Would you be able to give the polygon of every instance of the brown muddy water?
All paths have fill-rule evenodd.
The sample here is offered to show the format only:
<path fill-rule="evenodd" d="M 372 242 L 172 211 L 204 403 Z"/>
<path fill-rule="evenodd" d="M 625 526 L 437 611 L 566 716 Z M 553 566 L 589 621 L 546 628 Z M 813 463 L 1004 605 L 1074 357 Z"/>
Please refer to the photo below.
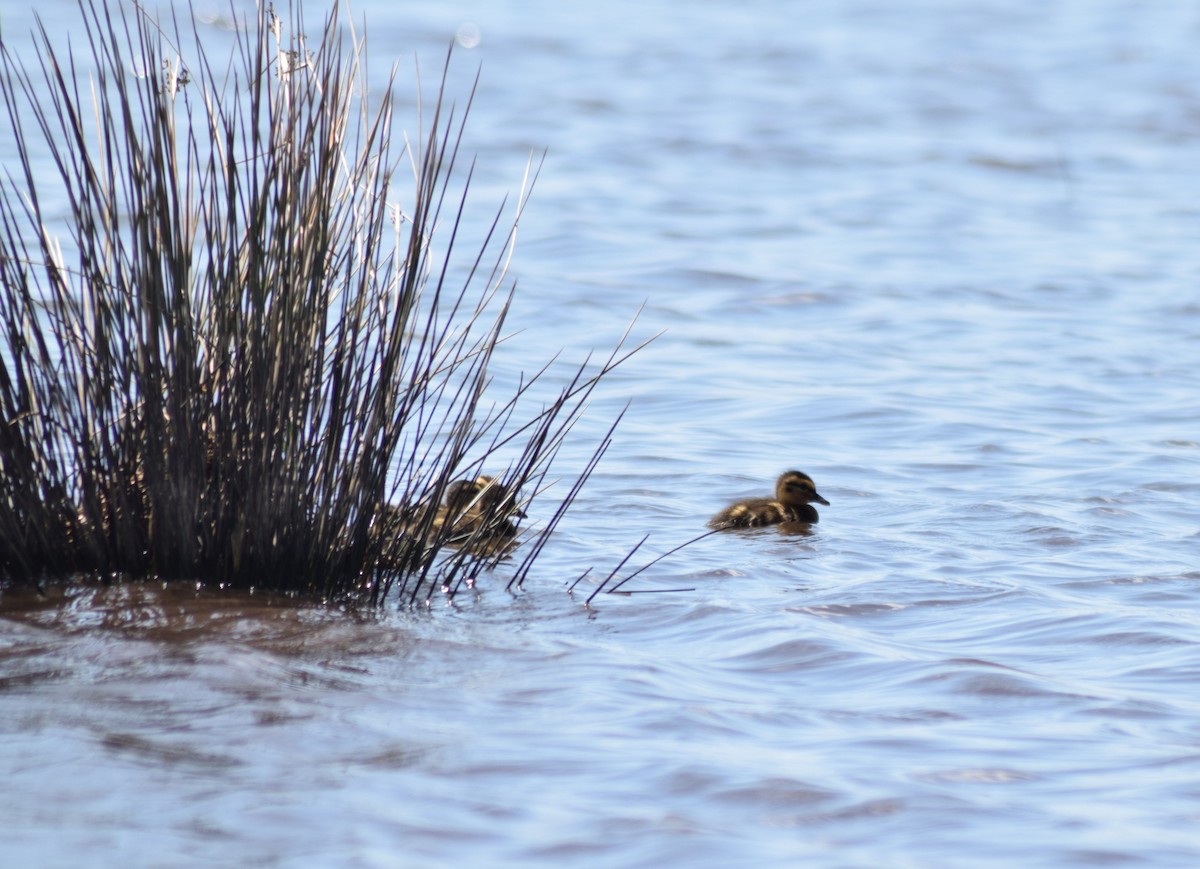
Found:
<path fill-rule="evenodd" d="M 414 52 L 433 70 L 448 39 L 459 33 L 455 88 L 483 69 L 466 150 L 480 154 L 476 196 L 484 213 L 518 185 L 530 148 L 550 150 L 521 229 L 514 269 L 520 288 L 495 376 L 510 381 L 562 348 L 569 362 L 608 348 L 643 302 L 636 335 L 664 334 L 616 374 L 594 404 L 563 467 L 577 470 L 616 413 L 632 402 L 612 449 L 520 594 L 504 592 L 504 568 L 458 600 L 364 614 L 191 586 L 90 585 L 0 595 L 0 866 L 470 866 L 1191 867 L 1200 862 L 1200 411 L 1200 12 L 1194 4 L 1123 0 L 693 3 L 448 2 L 435 4 L 358 3 L 381 79 L 398 58 L 403 99 Z M 728 500 L 761 493 L 789 466 L 809 472 L 830 504 L 808 537 L 765 531 L 709 537 L 654 565 L 626 588 L 586 609 L 565 587 L 584 571 L 588 590 L 648 533 L 644 561 L 695 535 Z M 5 40 L 29 27 L 30 9 L 8 2 L 0 13 Z M 68 5 L 52 0 L 37 6 L 70 33 Z"/>

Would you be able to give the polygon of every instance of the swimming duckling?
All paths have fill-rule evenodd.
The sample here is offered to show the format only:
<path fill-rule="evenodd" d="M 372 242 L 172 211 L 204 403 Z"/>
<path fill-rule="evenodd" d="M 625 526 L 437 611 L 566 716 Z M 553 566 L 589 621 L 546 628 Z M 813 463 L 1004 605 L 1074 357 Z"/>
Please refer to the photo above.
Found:
<path fill-rule="evenodd" d="M 483 553 L 505 551 L 516 545 L 517 528 L 512 519 L 526 516 L 506 487 L 490 476 L 482 475 L 472 480 L 456 480 L 447 485 L 440 504 L 427 499 L 411 504 L 397 505 L 386 503 L 380 506 L 371 528 L 372 536 L 382 544 L 384 563 L 391 565 L 402 564 L 428 546 L 468 546 Z"/>
<path fill-rule="evenodd" d="M 518 531 L 512 519 L 526 516 L 509 490 L 492 476 L 481 475 L 472 480 L 457 480 L 449 485 L 434 520 L 434 528 L 439 529 L 449 526 L 450 537 L 446 541 L 454 545 L 476 535 L 493 539 L 512 539 Z"/>
<path fill-rule="evenodd" d="M 756 498 L 738 502 L 721 511 L 709 521 L 708 527 L 717 530 L 759 527 L 784 523 L 817 523 L 820 514 L 808 503 L 814 501 L 828 506 L 828 501 L 817 493 L 813 480 L 802 472 L 791 470 L 782 474 L 777 480 L 774 498 Z"/>

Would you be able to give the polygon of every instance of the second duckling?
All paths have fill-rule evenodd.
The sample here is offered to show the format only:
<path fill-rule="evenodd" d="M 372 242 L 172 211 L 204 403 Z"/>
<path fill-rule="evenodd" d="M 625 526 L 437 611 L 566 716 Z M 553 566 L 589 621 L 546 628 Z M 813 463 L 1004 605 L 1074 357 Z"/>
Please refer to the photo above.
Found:
<path fill-rule="evenodd" d="M 800 471 L 791 470 L 782 474 L 777 480 L 774 498 L 755 498 L 734 503 L 709 520 L 708 527 L 717 530 L 760 527 L 785 523 L 817 523 L 820 515 L 810 502 L 817 502 L 829 506 L 828 501 L 817 492 L 812 478 Z"/>
<path fill-rule="evenodd" d="M 434 521 L 434 528 L 448 527 L 452 535 L 451 542 L 480 533 L 484 537 L 509 539 L 516 536 L 518 530 L 511 519 L 526 517 L 513 494 L 493 477 L 481 474 L 472 480 L 458 480 L 449 484 Z"/>
<path fill-rule="evenodd" d="M 480 475 L 475 478 L 453 481 L 446 486 L 439 504 L 428 498 L 415 504 L 380 505 L 371 533 L 381 544 L 384 554 L 383 562 L 391 566 L 405 565 L 417 557 L 413 553 L 431 545 L 466 546 L 481 553 L 506 552 L 516 546 L 518 530 L 513 520 L 526 515 L 509 489 L 490 476 Z"/>

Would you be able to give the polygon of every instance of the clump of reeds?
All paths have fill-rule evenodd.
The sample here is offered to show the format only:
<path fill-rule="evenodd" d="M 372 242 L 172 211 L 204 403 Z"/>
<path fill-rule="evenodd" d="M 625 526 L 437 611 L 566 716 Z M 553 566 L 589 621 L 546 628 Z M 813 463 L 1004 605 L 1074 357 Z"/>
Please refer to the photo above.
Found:
<path fill-rule="evenodd" d="M 513 554 L 520 514 L 543 488 L 548 469 L 594 385 L 627 351 L 574 371 L 566 386 L 528 413 L 525 400 L 544 369 L 485 406 L 489 367 L 509 303 L 505 272 L 526 187 L 508 223 L 498 211 L 482 248 L 467 254 L 465 276 L 454 284 L 450 262 L 468 184 L 455 181 L 464 119 L 439 92 L 415 141 L 396 141 L 389 91 L 366 97 L 361 42 L 342 33 L 335 7 L 315 43 L 284 35 L 304 33 L 298 10 L 282 21 L 269 6 L 236 29 L 231 59 L 212 62 L 194 22 L 164 27 L 141 8 L 81 0 L 87 40 L 69 51 L 60 51 L 43 23 L 36 35 L 38 63 L 23 64 L 0 38 L 0 88 L 18 156 L 0 198 L 0 579 L 13 582 L 79 574 L 155 576 L 379 601 L 391 590 L 412 601 L 445 584 L 453 588 Z M 510 581 L 519 584 L 607 445 L 607 437 L 534 536 L 518 548 Z M 453 506 L 456 481 L 495 475 L 495 494 Z M 397 207 L 393 174 L 399 170 L 416 182 Z M 473 510 L 470 527 L 447 515 L 452 509 Z M 435 226 L 445 243 L 436 258 L 430 243 Z"/>

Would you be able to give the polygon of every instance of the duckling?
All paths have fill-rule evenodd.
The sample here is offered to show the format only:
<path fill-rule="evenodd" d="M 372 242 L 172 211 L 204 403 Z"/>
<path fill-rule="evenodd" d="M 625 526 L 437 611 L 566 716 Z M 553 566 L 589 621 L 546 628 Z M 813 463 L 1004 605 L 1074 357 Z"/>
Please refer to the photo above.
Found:
<path fill-rule="evenodd" d="M 448 486 L 433 523 L 435 529 L 448 528 L 450 536 L 446 541 L 453 545 L 474 536 L 495 540 L 514 538 L 518 532 L 512 518 L 522 518 L 526 515 L 508 489 L 491 476 L 481 475 L 474 479 L 454 481 Z"/>
<path fill-rule="evenodd" d="M 507 551 L 516 545 L 517 528 L 512 519 L 527 516 L 508 489 L 490 476 L 481 475 L 471 480 L 456 480 L 447 485 L 440 504 L 435 505 L 428 498 L 414 504 L 397 505 L 386 503 L 379 507 L 371 532 L 383 545 L 385 564 L 402 564 L 412 546 L 469 545 L 471 549 L 486 553 Z"/>
<path fill-rule="evenodd" d="M 816 523 L 819 519 L 818 511 L 808 502 L 818 502 L 828 506 L 828 501 L 817 493 L 813 480 L 802 472 L 791 470 L 782 474 L 777 480 L 774 498 L 755 498 L 734 503 L 709 520 L 708 527 L 717 530 L 759 527 L 784 523 Z"/>

